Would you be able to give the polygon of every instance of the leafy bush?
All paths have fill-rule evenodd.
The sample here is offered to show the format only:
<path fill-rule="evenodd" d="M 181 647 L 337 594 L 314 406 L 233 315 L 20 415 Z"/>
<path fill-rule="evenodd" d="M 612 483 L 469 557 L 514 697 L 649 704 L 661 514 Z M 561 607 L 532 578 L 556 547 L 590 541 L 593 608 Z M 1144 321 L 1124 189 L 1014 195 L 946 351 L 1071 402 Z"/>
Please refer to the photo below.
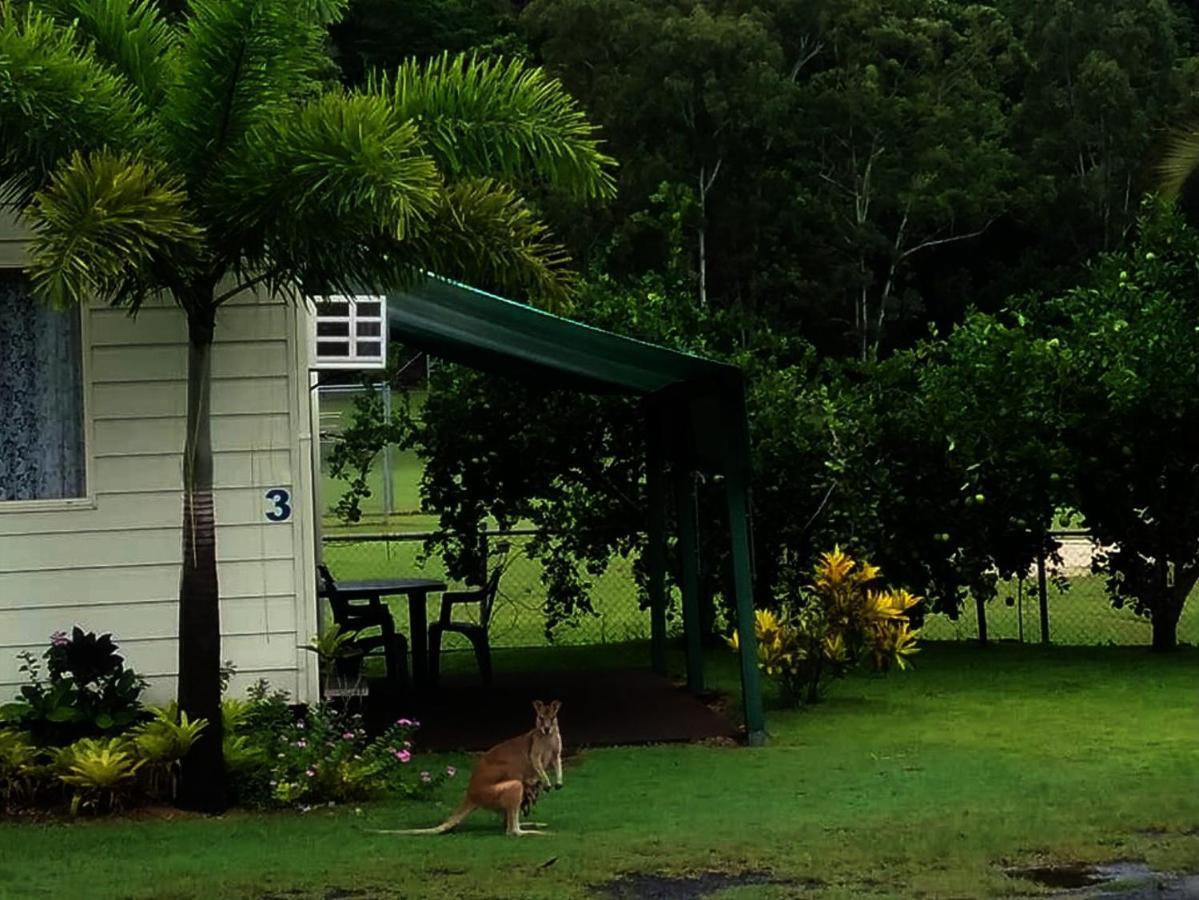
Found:
<path fill-rule="evenodd" d="M 151 708 L 152 719 L 138 726 L 129 733 L 130 743 L 135 753 L 145 765 L 148 792 L 152 795 L 173 799 L 176 793 L 178 771 L 182 760 L 189 751 L 196 738 L 208 725 L 205 719 L 191 721 L 185 712 L 180 712 L 177 705 L 173 703 L 165 708 Z"/>
<path fill-rule="evenodd" d="M 446 777 L 423 772 L 419 778 L 413 774 L 411 740 L 418 724 L 403 718 L 374 740 L 368 739 L 356 716 L 344 716 L 325 706 L 318 706 L 284 732 L 276 747 L 268 772 L 272 801 L 282 805 L 308 805 L 366 799 L 383 795 L 424 796 Z"/>
<path fill-rule="evenodd" d="M 286 692 L 272 692 L 260 681 L 245 699 L 226 699 L 223 703 L 225 765 L 238 803 L 255 806 L 308 806 L 324 803 L 367 799 L 385 795 L 424 796 L 452 773 L 415 772 L 411 741 L 419 723 L 402 718 L 377 739 L 368 739 L 359 716 L 343 713 L 325 705 L 311 706 L 299 716 L 288 703 Z"/>
<path fill-rule="evenodd" d="M 117 737 L 101 740 L 85 738 L 59 751 L 56 757 L 56 766 L 59 772 L 58 777 L 63 783 L 74 788 L 70 809 L 72 815 L 76 815 L 82 809 L 110 812 L 120 808 L 124 799 L 134 786 L 134 778 L 145 761 L 136 757 L 134 749 Z"/>
<path fill-rule="evenodd" d="M 867 664 L 879 671 L 908 666 L 908 657 L 917 652 L 918 630 L 911 630 L 909 616 L 921 599 L 902 589 L 883 590 L 875 587 L 881 572 L 869 563 L 858 563 L 838 548 L 823 555 L 815 571 L 813 583 L 792 599 L 784 600 L 778 612 L 758 610 L 754 616 L 760 669 L 778 682 L 784 698 L 794 704 L 817 702 L 829 679 L 841 677 L 854 666 Z M 734 651 L 741 648 L 736 632 L 728 640 Z"/>
<path fill-rule="evenodd" d="M 62 746 L 80 737 L 118 734 L 141 718 L 144 712 L 139 698 L 147 682 L 125 664 L 110 634 L 98 636 L 75 627 L 70 637 L 60 631 L 52 635 L 50 645 L 39 660 L 27 652 L 20 654 L 22 672 L 27 674 L 30 683 L 21 687 L 18 699 L 0 707 L 0 722 L 8 722 L 30 732 L 36 741 Z M 46 665 L 47 679 L 42 679 L 42 660 Z"/>
<path fill-rule="evenodd" d="M 39 753 L 27 734 L 13 730 L 0 730 L 0 806 L 0 810 L 8 808 L 16 802 L 32 802 L 44 777 L 44 766 L 39 765 Z"/>

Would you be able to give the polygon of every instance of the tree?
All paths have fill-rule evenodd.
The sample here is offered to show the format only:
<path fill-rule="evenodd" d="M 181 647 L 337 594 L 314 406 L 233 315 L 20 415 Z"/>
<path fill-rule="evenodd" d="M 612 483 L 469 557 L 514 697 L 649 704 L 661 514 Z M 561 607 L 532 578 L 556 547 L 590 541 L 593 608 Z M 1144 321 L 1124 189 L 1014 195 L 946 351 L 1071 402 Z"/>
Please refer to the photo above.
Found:
<path fill-rule="evenodd" d="M 209 403 L 211 349 L 219 308 L 237 294 L 261 288 L 289 295 L 409 284 L 429 269 L 561 300 L 571 287 L 563 253 L 509 182 L 534 175 L 585 199 L 610 195 L 609 159 L 600 152 L 592 129 L 557 82 L 524 64 L 441 57 L 424 64 L 408 63 L 352 92 L 330 83 L 326 28 L 344 12 L 341 0 L 191 0 L 178 25 L 162 17 L 152 0 L 51 0 L 0 7 L 0 174 L 5 200 L 20 207 L 33 229 L 30 271 L 37 294 L 62 307 L 97 299 L 136 309 L 156 296 L 172 299 L 187 319 L 187 429 L 184 449 L 178 693 L 181 709 L 210 723 L 186 760 L 181 795 L 184 804 L 214 810 L 224 805 L 219 696 L 220 639 Z"/>
<path fill-rule="evenodd" d="M 1064 345 L 1067 413 L 1063 434 L 1073 462 L 1072 480 L 1077 504 L 1099 549 L 1096 566 L 1105 573 L 1115 606 L 1127 605 L 1152 619 L 1154 650 L 1171 650 L 1176 644 L 1177 624 L 1187 598 L 1199 578 L 1199 469 L 1194 461 L 1199 440 L 1199 303 L 1199 234 L 1185 224 L 1177 210 L 1149 201 L 1139 222 L 1137 239 L 1128 250 L 1099 258 L 1085 284 L 1027 312 Z"/>
<path fill-rule="evenodd" d="M 921 299 L 907 278 L 919 256 L 957 242 L 981 239 L 991 222 L 1007 209 L 1015 183 L 1015 159 L 1007 145 L 1009 105 L 1003 86 L 1020 65 L 1011 26 L 991 7 L 910 0 L 898 3 L 875 0 L 847 0 L 830 4 L 822 38 L 829 48 L 803 89 L 807 137 L 798 150 L 806 174 L 800 202 L 807 211 L 811 240 L 830 262 L 822 280 L 835 286 L 839 312 L 853 337 L 855 355 L 862 359 L 877 357 L 888 320 L 904 317 Z"/>
<path fill-rule="evenodd" d="M 1053 226 L 1038 229 L 1050 253 L 1079 261 L 1120 246 L 1134 225 L 1140 197 L 1152 186 L 1152 167 L 1146 164 L 1166 127 L 1191 110 L 1198 71 L 1184 41 L 1186 28 L 1167 0 L 1131 4 L 1118 0 L 1041 0 L 1031 3 L 1008 3 L 1030 62 L 1012 139 L 1039 181 L 1045 198 L 1028 210 Z"/>
<path fill-rule="evenodd" d="M 622 170 L 622 199 L 606 223 L 588 223 L 590 231 L 612 235 L 607 242 L 590 237 L 595 262 L 618 276 L 671 268 L 689 274 L 699 304 L 754 306 L 756 274 L 753 269 L 765 239 L 771 195 L 782 197 L 790 193 L 775 161 L 786 158 L 785 134 L 794 129 L 798 115 L 796 81 L 816 50 L 807 42 L 784 48 L 773 16 L 761 4 L 703 3 L 686 0 L 534 0 L 521 15 L 521 26 L 545 64 L 561 77 L 603 125 L 618 157 L 635 163 Z"/>

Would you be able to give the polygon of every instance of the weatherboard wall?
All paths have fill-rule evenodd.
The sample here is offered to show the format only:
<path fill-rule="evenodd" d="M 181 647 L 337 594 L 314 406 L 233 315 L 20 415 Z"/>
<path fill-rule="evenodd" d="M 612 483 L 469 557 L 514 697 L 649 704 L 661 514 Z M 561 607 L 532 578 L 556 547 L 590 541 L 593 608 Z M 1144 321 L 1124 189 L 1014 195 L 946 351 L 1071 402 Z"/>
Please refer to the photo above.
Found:
<path fill-rule="evenodd" d="M 83 312 L 84 370 L 89 496 L 80 500 L 0 504 L 0 703 L 22 682 L 17 653 L 44 649 L 52 632 L 78 624 L 86 630 L 113 633 L 129 663 L 151 681 L 150 700 L 163 700 L 173 693 L 177 664 L 178 593 L 181 558 L 181 487 L 186 395 L 186 326 L 180 310 L 165 303 L 148 306 L 132 320 L 124 310 L 95 305 Z M 222 658 L 235 664 L 234 691 L 262 677 L 301 700 L 314 696 L 316 684 L 315 659 L 300 647 L 315 628 L 310 417 L 305 313 L 275 297 L 245 296 L 220 309 L 213 355 L 212 406 L 218 571 L 221 592 Z M 20 229 L 0 221 L 0 267 L 21 266 L 25 244 Z"/>

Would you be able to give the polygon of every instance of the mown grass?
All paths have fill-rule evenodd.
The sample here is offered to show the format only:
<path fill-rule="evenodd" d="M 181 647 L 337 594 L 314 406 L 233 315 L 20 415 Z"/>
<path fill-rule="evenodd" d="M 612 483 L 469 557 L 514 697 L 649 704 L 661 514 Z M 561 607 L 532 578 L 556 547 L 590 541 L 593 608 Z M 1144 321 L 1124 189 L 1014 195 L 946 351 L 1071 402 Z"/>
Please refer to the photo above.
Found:
<path fill-rule="evenodd" d="M 108 898 L 325 897 L 338 890 L 389 898 L 562 898 L 594 896 L 596 887 L 622 874 L 768 870 L 780 879 L 811 882 L 810 897 L 988 897 L 1036 890 L 1003 874 L 1004 863 L 1045 859 L 1099 860 L 1142 858 L 1161 870 L 1199 871 L 1198 652 L 1156 656 L 1131 648 L 1056 649 L 935 645 L 920 656 L 915 672 L 884 678 L 863 675 L 837 685 L 825 703 L 808 711 L 770 710 L 771 744 L 758 750 L 683 745 L 589 750 L 568 767 L 566 790 L 548 796 L 536 810 L 555 832 L 540 838 L 505 839 L 491 817 L 479 813 L 457 833 L 438 838 L 371 835 L 366 829 L 431 824 L 447 813 L 462 785 L 448 785 L 436 803 L 387 804 L 298 814 L 231 814 L 219 820 L 116 821 L 31 825 L 0 824 L 0 897 Z M 500 665 L 585 665 L 644 657 L 644 646 L 507 653 Z M 729 689 L 736 685 L 732 656 L 717 653 L 709 662 L 713 679 Z M 723 897 L 795 896 L 795 886 L 732 888 Z M 461 756 L 425 759 L 423 764 L 467 763 Z M 569 744 L 570 710 L 564 710 L 563 725 Z"/>

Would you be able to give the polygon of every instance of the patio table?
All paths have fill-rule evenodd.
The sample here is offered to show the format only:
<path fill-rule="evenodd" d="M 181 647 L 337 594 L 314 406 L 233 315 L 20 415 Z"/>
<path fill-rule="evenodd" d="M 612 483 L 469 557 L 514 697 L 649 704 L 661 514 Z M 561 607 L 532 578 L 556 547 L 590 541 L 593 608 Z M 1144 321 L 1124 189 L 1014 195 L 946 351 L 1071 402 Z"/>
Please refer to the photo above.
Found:
<path fill-rule="evenodd" d="M 409 578 L 337 581 L 337 594 L 348 600 L 380 598 L 388 596 L 406 596 L 408 601 L 413 687 L 419 694 L 428 687 L 428 643 L 427 598 L 430 593 L 443 592 L 447 587 L 445 582 L 431 579 Z"/>

